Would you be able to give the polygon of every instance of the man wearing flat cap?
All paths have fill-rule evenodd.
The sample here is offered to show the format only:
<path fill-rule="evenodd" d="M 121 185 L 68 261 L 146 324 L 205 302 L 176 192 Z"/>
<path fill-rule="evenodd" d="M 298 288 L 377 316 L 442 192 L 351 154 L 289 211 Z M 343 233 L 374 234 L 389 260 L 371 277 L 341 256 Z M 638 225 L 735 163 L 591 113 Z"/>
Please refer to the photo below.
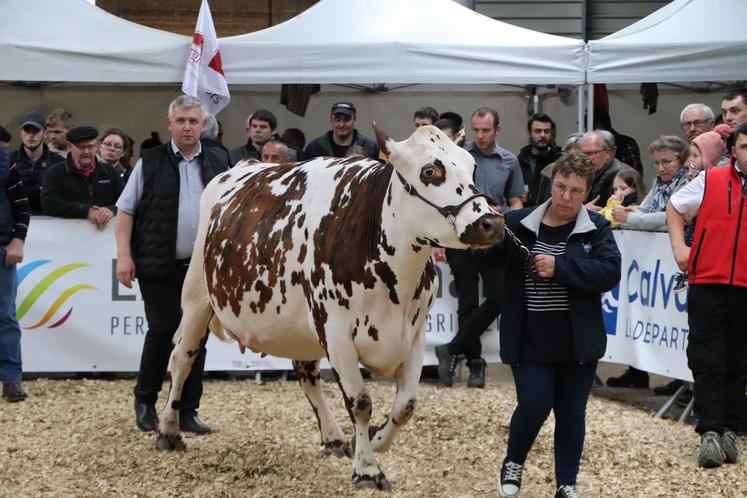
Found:
<path fill-rule="evenodd" d="M 361 134 L 356 128 L 357 121 L 356 114 L 356 109 L 351 102 L 338 102 L 331 107 L 331 123 L 332 129 L 323 135 L 313 140 L 306 148 L 304 157 L 308 159 L 321 156 L 346 157 L 349 149 L 357 145 L 365 151 L 367 157 L 374 159 L 379 159 L 379 149 L 375 141 Z"/>
<path fill-rule="evenodd" d="M 43 176 L 49 166 L 65 161 L 63 157 L 51 151 L 44 141 L 45 120 L 41 113 L 34 111 L 27 111 L 22 114 L 19 126 L 21 140 L 22 144 L 20 148 L 12 153 L 10 161 L 19 174 L 23 184 L 23 192 L 29 202 L 32 215 L 41 215 L 41 188 Z"/>
<path fill-rule="evenodd" d="M 122 178 L 114 168 L 96 160 L 96 152 L 98 148 L 98 130 L 89 126 L 81 126 L 70 129 L 65 135 L 71 146 L 65 161 L 49 168 L 43 177 L 41 197 L 42 211 L 44 215 L 66 218 L 74 218 L 87 219 L 101 231 L 105 228 L 116 212 L 115 204 L 123 188 Z"/>

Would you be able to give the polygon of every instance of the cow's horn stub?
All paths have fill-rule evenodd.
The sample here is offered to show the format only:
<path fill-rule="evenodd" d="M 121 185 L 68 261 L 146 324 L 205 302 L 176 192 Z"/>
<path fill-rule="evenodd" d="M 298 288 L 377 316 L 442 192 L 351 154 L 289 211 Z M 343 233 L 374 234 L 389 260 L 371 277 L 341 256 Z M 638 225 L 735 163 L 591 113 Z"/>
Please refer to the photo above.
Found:
<path fill-rule="evenodd" d="M 377 124 L 372 120 L 372 125 L 376 138 L 378 146 L 381 151 L 388 156 L 389 155 L 389 151 L 386 143 L 390 138 L 387 133 L 378 128 Z"/>

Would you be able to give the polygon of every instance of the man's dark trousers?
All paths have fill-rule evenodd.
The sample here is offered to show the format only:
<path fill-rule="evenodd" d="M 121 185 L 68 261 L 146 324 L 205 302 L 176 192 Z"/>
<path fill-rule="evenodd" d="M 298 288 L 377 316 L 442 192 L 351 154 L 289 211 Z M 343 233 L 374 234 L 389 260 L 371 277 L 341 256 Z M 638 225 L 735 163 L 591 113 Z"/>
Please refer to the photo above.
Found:
<path fill-rule="evenodd" d="M 695 399 L 694 406 L 698 419 L 696 430 L 701 434 L 710 431 L 722 433 L 724 429 L 733 429 L 739 428 L 744 408 L 745 390 L 745 377 L 747 373 L 747 301 L 747 288 L 724 285 L 697 284 L 690 286 L 688 300 L 688 318 L 690 330 L 687 349 L 688 365 L 694 376 Z"/>
<path fill-rule="evenodd" d="M 181 293 L 188 266 L 185 261 L 176 261 L 176 274 L 174 280 L 169 282 L 138 278 L 139 284 L 144 303 L 146 317 L 149 327 L 145 338 L 137 381 L 134 391 L 137 401 L 154 405 L 164 379 L 173 345 L 172 340 L 181 319 Z M 190 373 L 186 380 L 182 393 L 180 411 L 188 412 L 197 410 L 202 393 L 202 377 L 206 352 L 204 344 L 207 339 L 206 335 L 199 353 L 195 359 Z"/>
<path fill-rule="evenodd" d="M 504 268 L 504 259 L 502 247 L 495 247 L 487 250 L 464 250 L 446 249 L 446 256 L 454 279 L 458 302 L 458 321 L 459 329 L 456 335 L 449 344 L 450 353 L 456 355 L 464 355 L 468 360 L 481 358 L 481 344 L 480 337 L 487 328 L 500 314 L 503 302 Z M 480 279 L 482 279 L 484 301 L 480 304 Z"/>

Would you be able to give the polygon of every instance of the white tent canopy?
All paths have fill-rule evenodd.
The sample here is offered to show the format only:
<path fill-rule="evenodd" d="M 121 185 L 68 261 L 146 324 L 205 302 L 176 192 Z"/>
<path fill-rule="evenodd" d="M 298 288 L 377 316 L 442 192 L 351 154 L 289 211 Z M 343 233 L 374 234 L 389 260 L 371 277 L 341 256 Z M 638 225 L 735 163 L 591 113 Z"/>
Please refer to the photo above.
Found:
<path fill-rule="evenodd" d="M 526 84 L 559 83 L 576 84 L 584 82 L 584 45 L 582 41 L 536 32 L 491 19 L 450 0 L 322 0 L 301 14 L 279 25 L 254 33 L 221 39 L 221 51 L 228 82 L 236 84 L 301 83 L 446 83 L 481 84 L 487 83 Z"/>
<path fill-rule="evenodd" d="M 0 4 L 2 15 L 2 28 L 0 34 L 0 81 L 34 81 L 124 83 L 156 83 L 181 81 L 191 41 L 188 37 L 150 28 L 124 20 L 92 5 L 83 0 L 3 0 Z"/>
<path fill-rule="evenodd" d="M 304 12 L 282 24 L 255 33 L 220 39 L 222 57 L 229 84 L 324 83 L 500 83 L 511 84 L 584 83 L 584 45 L 582 41 L 532 31 L 491 19 L 449 0 L 322 0 Z M 109 14 L 83 0 L 2 0 L 3 28 L 0 32 L 0 81 L 42 81 L 148 83 L 181 82 L 191 38 L 138 25 Z"/>
<path fill-rule="evenodd" d="M 675 0 L 662 8 L 630 26 L 604 38 L 589 43 L 590 49 L 587 79 L 591 83 L 623 83 L 742 80 L 747 79 L 747 34 L 744 25 L 747 14 L 747 0 Z"/>
<path fill-rule="evenodd" d="M 532 31 L 491 19 L 450 0 L 322 0 L 304 12 L 282 24 L 254 33 L 221 39 L 222 58 L 229 84 L 330 83 L 416 83 L 512 84 L 584 83 L 584 45 L 582 41 Z M 181 81 L 191 38 L 146 27 L 123 20 L 81 0 L 2 0 L 3 28 L 0 32 L 0 81 L 50 81 L 120 83 L 156 83 Z"/>

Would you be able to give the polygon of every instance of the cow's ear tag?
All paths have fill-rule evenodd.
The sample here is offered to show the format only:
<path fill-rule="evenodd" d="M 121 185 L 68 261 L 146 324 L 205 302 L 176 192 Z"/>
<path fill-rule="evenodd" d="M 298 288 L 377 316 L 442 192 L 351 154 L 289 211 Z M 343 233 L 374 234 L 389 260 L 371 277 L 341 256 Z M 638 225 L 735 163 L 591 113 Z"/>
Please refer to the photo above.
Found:
<path fill-rule="evenodd" d="M 390 151 L 389 151 L 386 143 L 390 138 L 387 133 L 378 128 L 375 122 L 376 121 L 372 121 L 372 126 L 374 130 L 378 146 L 381 151 L 388 156 L 390 155 Z"/>

